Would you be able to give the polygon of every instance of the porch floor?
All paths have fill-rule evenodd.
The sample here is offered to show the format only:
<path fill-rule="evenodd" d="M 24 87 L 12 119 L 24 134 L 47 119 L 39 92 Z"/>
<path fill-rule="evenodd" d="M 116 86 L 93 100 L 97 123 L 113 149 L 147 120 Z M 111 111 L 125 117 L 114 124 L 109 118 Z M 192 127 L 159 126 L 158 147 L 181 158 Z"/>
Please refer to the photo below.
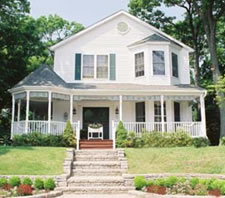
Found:
<path fill-rule="evenodd" d="M 113 147 L 113 141 L 108 139 L 102 140 L 97 139 L 93 139 L 91 140 L 80 140 L 80 149 L 112 149 Z"/>

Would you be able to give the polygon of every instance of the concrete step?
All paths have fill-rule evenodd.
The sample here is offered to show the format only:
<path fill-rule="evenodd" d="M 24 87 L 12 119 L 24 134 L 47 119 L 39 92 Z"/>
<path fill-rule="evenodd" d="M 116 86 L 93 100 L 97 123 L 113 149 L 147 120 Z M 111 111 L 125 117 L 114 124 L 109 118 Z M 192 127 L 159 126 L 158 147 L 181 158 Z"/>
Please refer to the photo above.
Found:
<path fill-rule="evenodd" d="M 125 193 L 131 190 L 135 190 L 134 189 L 133 187 L 119 186 L 86 186 L 82 187 L 78 186 L 74 187 L 58 187 L 54 190 L 61 191 L 63 191 L 63 193 L 68 194 L 87 194 L 89 193 L 94 194 L 100 193 L 101 194 L 107 193 L 112 194 L 121 193 Z"/>
<path fill-rule="evenodd" d="M 73 175 L 76 176 L 119 176 L 123 174 L 124 172 L 125 174 L 125 170 L 121 169 L 73 169 Z"/>
<path fill-rule="evenodd" d="M 117 169 L 121 168 L 121 165 L 119 161 L 74 161 L 73 164 L 73 169 L 108 169 L 112 168 L 113 169 Z"/>
<path fill-rule="evenodd" d="M 124 182 L 123 177 L 119 176 L 72 176 L 68 181 L 68 186 L 123 186 L 124 184 Z"/>
<path fill-rule="evenodd" d="M 116 155 L 103 155 L 99 154 L 97 155 L 76 155 L 75 158 L 76 161 L 114 161 L 118 160 L 118 156 Z"/>
<path fill-rule="evenodd" d="M 93 149 L 89 150 L 83 150 L 75 151 L 75 156 L 80 155 L 117 155 L 118 153 L 118 151 L 110 149 L 103 149 L 105 150 L 99 149 Z"/>

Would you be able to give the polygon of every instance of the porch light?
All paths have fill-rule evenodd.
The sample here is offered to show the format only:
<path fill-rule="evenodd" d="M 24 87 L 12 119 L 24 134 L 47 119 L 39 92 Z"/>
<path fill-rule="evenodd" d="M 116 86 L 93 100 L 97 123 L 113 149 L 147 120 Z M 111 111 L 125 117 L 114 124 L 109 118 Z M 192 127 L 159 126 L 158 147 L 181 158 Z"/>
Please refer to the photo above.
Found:
<path fill-rule="evenodd" d="M 119 110 L 118 107 L 116 107 L 115 112 L 116 116 L 117 115 L 119 114 Z"/>
<path fill-rule="evenodd" d="M 77 109 L 73 108 L 73 115 L 76 115 L 76 110 Z"/>

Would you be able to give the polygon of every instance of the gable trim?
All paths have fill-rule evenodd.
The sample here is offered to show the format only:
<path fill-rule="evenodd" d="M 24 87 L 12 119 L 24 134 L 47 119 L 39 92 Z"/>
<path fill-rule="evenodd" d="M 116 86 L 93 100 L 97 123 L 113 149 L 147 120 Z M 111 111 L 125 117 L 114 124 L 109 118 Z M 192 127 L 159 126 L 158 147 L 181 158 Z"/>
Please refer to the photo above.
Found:
<path fill-rule="evenodd" d="M 90 31 L 95 28 L 96 28 L 109 21 L 120 15 L 125 15 L 130 18 L 155 32 L 160 34 L 180 45 L 185 48 L 190 52 L 194 52 L 194 49 L 177 40 L 165 33 L 151 25 L 134 16 L 123 10 L 121 10 L 103 19 L 98 22 L 93 24 L 94 25 L 89 26 L 83 30 L 74 35 L 73 35 L 50 47 L 50 50 L 54 51 L 56 49 L 72 40 L 77 38 Z"/>

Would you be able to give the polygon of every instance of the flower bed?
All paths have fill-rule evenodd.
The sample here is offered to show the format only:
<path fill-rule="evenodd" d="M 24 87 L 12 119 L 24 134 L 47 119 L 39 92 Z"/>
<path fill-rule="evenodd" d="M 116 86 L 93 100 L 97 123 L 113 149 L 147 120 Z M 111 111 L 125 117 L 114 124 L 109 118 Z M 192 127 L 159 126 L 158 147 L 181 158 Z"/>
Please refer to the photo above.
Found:
<path fill-rule="evenodd" d="M 22 180 L 18 177 L 14 176 L 9 179 L 4 178 L 0 178 L 0 197 L 9 197 L 26 196 L 42 194 L 48 192 L 52 191 L 56 187 L 55 182 L 52 178 L 48 178 L 44 180 L 40 178 L 36 178 L 33 182 L 29 177 L 27 177 Z"/>
<path fill-rule="evenodd" d="M 136 190 L 162 195 L 189 195 L 196 196 L 194 195 L 202 196 L 211 195 L 209 196 L 214 196 L 218 197 L 222 195 L 225 195 L 225 180 L 212 178 L 213 179 L 200 179 L 196 177 L 194 177 L 187 179 L 184 177 L 180 177 L 172 176 L 165 178 L 152 179 L 146 180 L 144 176 L 136 176 L 134 180 L 134 184 L 136 188 Z"/>

